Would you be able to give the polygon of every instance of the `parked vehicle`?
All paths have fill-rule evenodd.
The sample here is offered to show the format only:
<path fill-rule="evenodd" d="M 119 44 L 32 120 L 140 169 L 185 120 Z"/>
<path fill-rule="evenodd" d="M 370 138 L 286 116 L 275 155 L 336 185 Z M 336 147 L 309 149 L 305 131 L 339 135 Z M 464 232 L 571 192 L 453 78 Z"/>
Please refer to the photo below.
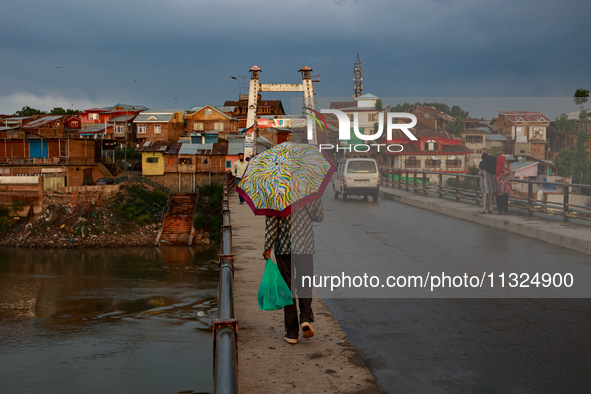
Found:
<path fill-rule="evenodd" d="M 367 197 L 372 196 L 373 201 L 377 202 L 378 198 L 380 181 L 377 163 L 374 159 L 362 158 L 349 158 L 347 159 L 341 159 L 338 164 L 337 169 L 333 177 L 333 182 L 334 198 L 341 196 L 344 201 L 348 195 L 357 195 Z"/>
<path fill-rule="evenodd" d="M 114 184 L 114 179 L 110 177 L 106 177 L 102 178 L 99 178 L 96 183 L 96 185 L 107 185 Z"/>

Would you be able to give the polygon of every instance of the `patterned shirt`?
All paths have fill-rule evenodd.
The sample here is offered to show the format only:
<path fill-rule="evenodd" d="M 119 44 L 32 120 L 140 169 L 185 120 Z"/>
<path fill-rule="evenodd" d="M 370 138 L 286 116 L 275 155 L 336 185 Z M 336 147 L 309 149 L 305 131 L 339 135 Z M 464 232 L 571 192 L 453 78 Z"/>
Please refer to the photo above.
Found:
<path fill-rule="evenodd" d="M 267 216 L 265 224 L 265 250 L 273 248 L 276 255 L 302 254 L 314 254 L 314 235 L 312 226 L 312 222 L 319 222 L 323 220 L 323 208 L 320 198 L 297 210 L 290 215 L 284 218 L 272 216 Z"/>
<path fill-rule="evenodd" d="M 511 174 L 511 171 L 506 168 L 502 170 L 502 171 L 498 178 L 498 193 L 499 195 L 510 194 L 511 190 L 510 185 L 509 178 Z"/>

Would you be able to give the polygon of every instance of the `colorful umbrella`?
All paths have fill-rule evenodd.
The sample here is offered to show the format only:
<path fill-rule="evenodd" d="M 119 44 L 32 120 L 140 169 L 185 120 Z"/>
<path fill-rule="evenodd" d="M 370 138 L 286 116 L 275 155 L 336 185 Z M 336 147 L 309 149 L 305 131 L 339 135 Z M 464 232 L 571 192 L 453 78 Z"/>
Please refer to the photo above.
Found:
<path fill-rule="evenodd" d="M 243 197 L 256 215 L 286 216 L 299 207 L 321 197 L 335 170 L 334 164 L 313 145 L 285 142 L 274 147 L 252 158 L 240 182 L 237 186 L 237 190 Z"/>

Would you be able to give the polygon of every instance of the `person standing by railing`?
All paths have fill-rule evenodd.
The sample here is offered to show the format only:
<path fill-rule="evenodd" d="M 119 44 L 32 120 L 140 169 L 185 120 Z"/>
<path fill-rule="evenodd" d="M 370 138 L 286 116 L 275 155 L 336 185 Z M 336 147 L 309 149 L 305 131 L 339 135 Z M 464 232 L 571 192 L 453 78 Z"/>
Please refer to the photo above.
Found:
<path fill-rule="evenodd" d="M 489 154 L 483 153 L 482 156 L 482 160 L 479 165 L 479 174 L 482 178 L 481 187 L 483 195 L 483 211 L 478 212 L 481 214 L 493 214 L 493 196 L 497 190 L 496 167 L 497 159 Z"/>
<path fill-rule="evenodd" d="M 508 203 L 509 197 L 511 190 L 510 186 L 511 164 L 512 163 L 508 163 L 506 168 L 502 169 L 498 177 L 497 202 L 497 214 L 508 215 Z"/>

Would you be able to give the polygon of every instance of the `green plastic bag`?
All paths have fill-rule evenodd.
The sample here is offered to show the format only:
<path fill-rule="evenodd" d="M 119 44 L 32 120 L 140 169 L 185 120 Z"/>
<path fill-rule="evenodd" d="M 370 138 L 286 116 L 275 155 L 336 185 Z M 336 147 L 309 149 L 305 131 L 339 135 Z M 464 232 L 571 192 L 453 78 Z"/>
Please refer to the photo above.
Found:
<path fill-rule="evenodd" d="M 281 275 L 278 266 L 269 258 L 266 262 L 264 273 L 260 284 L 257 299 L 260 310 L 277 310 L 281 309 L 287 305 L 293 304 L 290 287 L 289 287 Z"/>

